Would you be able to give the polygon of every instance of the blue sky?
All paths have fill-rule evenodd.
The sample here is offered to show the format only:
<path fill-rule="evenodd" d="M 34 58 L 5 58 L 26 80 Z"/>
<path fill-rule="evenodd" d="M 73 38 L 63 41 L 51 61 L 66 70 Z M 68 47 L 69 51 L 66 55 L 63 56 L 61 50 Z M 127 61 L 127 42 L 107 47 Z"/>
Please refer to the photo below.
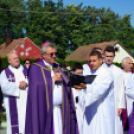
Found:
<path fill-rule="evenodd" d="M 74 4 L 76 6 L 82 2 L 83 2 L 83 6 L 95 6 L 97 8 L 105 7 L 106 8 L 110 7 L 112 11 L 113 10 L 115 13 L 119 13 L 120 16 L 122 16 L 126 14 L 131 14 L 131 24 L 134 28 L 134 0 L 63 0 L 64 6 L 66 6 L 68 4 Z M 59 0 L 54 0 L 52 1 L 56 2 Z"/>

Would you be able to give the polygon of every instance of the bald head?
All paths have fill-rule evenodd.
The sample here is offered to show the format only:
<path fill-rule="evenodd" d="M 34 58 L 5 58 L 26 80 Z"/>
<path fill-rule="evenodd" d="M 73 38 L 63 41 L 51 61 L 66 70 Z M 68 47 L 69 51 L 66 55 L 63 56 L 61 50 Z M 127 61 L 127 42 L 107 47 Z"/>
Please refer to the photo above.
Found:
<path fill-rule="evenodd" d="M 11 66 L 16 68 L 19 67 L 20 63 L 18 55 L 14 52 L 10 52 L 12 53 L 9 53 L 8 57 L 6 58 L 8 58 L 8 62 Z"/>
<path fill-rule="evenodd" d="M 122 67 L 125 72 L 131 72 L 133 68 L 133 62 L 131 58 L 127 57 L 125 57 L 122 61 Z"/>

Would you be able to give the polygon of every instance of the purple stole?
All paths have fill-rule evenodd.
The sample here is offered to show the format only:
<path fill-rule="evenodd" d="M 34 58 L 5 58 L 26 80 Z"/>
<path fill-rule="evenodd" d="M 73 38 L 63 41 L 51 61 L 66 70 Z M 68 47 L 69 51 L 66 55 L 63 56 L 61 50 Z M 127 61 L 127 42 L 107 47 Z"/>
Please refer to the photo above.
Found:
<path fill-rule="evenodd" d="M 122 112 L 122 117 L 123 129 L 124 131 L 128 131 L 129 129 L 129 123 L 128 119 L 127 106 L 127 102 L 126 105 L 126 109 L 123 109 Z M 133 69 L 132 71 L 132 75 L 134 73 Z M 121 67 L 121 69 L 122 69 L 122 68 Z"/>
<path fill-rule="evenodd" d="M 89 66 L 90 70 L 92 70 L 90 63 L 90 62 L 89 60 L 86 64 Z"/>
<path fill-rule="evenodd" d="M 30 71 L 28 77 L 29 75 L 29 87 L 27 103 L 26 121 L 25 128 L 25 133 L 28 134 L 54 134 L 53 114 L 53 107 L 52 86 L 51 69 L 45 65 L 43 59 L 31 65 Z M 61 72 L 63 77 L 63 83 L 62 93 L 63 91 L 62 100 L 62 134 L 70 134 L 70 106 L 71 104 L 71 115 L 72 125 L 71 123 L 72 129 L 72 134 L 79 134 L 78 132 L 77 119 L 76 121 L 75 109 L 73 101 L 70 104 L 69 97 L 70 91 L 66 86 L 69 80 L 68 79 L 60 68 L 58 64 L 53 64 L 53 70 L 56 72 Z M 37 76 L 33 75 L 33 73 L 34 71 Z"/>
<path fill-rule="evenodd" d="M 133 105 L 132 113 L 129 123 L 129 134 L 134 134 L 134 103 Z M 133 75 L 134 71 L 134 69 L 132 72 Z"/>
<path fill-rule="evenodd" d="M 129 130 L 129 134 L 134 134 L 134 105 L 133 103 L 133 108 L 131 117 L 130 122 Z"/>
<path fill-rule="evenodd" d="M 17 106 L 16 97 L 12 96 L 8 96 L 9 104 L 9 110 L 11 121 L 11 126 L 12 134 L 17 134 L 15 133 L 19 134 L 19 130 L 18 115 Z M 10 71 L 8 67 L 5 69 L 5 71 L 6 75 L 9 82 L 15 82 L 14 74 Z M 26 78 L 27 75 L 27 70 L 24 66 L 24 68 L 23 72 Z"/>

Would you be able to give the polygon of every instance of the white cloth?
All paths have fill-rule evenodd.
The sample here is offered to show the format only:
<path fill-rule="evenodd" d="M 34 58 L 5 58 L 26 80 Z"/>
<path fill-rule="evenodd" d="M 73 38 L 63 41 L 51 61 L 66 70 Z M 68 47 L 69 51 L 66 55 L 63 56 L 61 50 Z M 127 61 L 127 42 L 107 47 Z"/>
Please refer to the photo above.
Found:
<path fill-rule="evenodd" d="M 90 69 L 88 65 L 86 64 L 84 64 L 83 67 L 83 75 L 89 75 L 90 73 Z"/>
<path fill-rule="evenodd" d="M 53 121 L 54 125 L 53 123 L 54 127 L 54 134 L 62 134 L 62 120 L 61 107 L 57 107 L 60 106 L 61 106 L 62 102 L 62 85 L 60 84 L 55 84 L 53 80 Z M 52 69 L 52 65 L 51 65 L 44 61 L 45 65 L 50 67 L 51 69 L 51 77 L 55 76 L 54 75 L 54 71 Z"/>
<path fill-rule="evenodd" d="M 128 110 L 129 120 L 131 117 L 132 111 L 134 99 L 134 74 L 130 74 L 129 79 L 128 77 L 128 81 L 126 87 L 126 91 L 127 99 L 129 99 L 129 112 Z"/>
<path fill-rule="evenodd" d="M 103 67 L 104 67 L 112 72 L 112 73 L 114 77 L 114 88 L 115 104 L 115 134 L 123 134 L 123 128 L 122 123 L 121 116 L 118 116 L 117 113 L 118 108 L 126 109 L 124 108 L 126 108 L 125 99 L 125 94 L 123 80 L 123 76 L 122 72 L 123 74 L 122 70 L 113 64 L 112 63 L 109 67 L 106 63 L 103 63 Z"/>
<path fill-rule="evenodd" d="M 131 74 L 133 73 L 129 72 L 124 72 L 123 70 L 123 78 L 125 89 L 128 81 L 128 79 L 130 75 Z"/>
<path fill-rule="evenodd" d="M 12 134 L 11 127 L 11 123 L 9 109 L 9 100 L 8 96 L 15 96 L 16 98 L 18 114 L 19 129 L 19 133 L 20 133 L 24 134 L 25 126 L 26 107 L 27 97 L 27 87 L 25 90 L 19 89 L 19 82 L 22 81 L 26 81 L 24 82 L 28 83 L 27 78 L 26 79 L 23 73 L 23 67 L 21 64 L 18 69 L 14 68 L 10 65 L 9 66 L 10 71 L 14 74 L 15 80 L 15 82 L 9 82 L 6 76 L 5 71 L 5 70 L 2 71 L 1 76 L 1 88 L 4 95 L 4 102 L 6 110 L 7 124 L 7 134 Z M 12 79 L 14 79 L 13 77 Z"/>
<path fill-rule="evenodd" d="M 129 97 L 128 98 L 126 94 L 126 98 L 127 108 L 128 117 L 130 120 L 131 113 L 132 115 L 133 102 Z M 129 78 L 132 73 L 130 72 L 124 72 L 123 70 L 123 75 L 124 85 L 125 91 L 126 89 L 126 88 L 128 81 Z"/>
<path fill-rule="evenodd" d="M 78 97 L 79 94 L 79 91 L 77 91 L 76 89 L 72 88 L 73 98 L 74 99 L 75 107 L 76 108 L 77 123 L 78 123 L 79 134 L 82 134 L 82 128 L 83 128 L 83 112 L 79 104 L 78 104 L 78 102 L 76 103 L 76 97 Z M 79 100 L 78 101 L 79 101 Z"/>
<path fill-rule="evenodd" d="M 114 115 L 115 117 L 114 102 L 114 98 L 113 83 L 114 79 L 112 73 L 104 68 L 102 65 L 94 74 L 97 75 L 93 83 L 88 85 L 87 86 L 86 90 L 82 91 L 79 91 L 79 104 L 84 111 L 83 128 L 83 134 L 89 134 L 87 133 L 96 134 L 115 134 L 115 129 L 114 131 L 115 125 L 115 120 Z"/>

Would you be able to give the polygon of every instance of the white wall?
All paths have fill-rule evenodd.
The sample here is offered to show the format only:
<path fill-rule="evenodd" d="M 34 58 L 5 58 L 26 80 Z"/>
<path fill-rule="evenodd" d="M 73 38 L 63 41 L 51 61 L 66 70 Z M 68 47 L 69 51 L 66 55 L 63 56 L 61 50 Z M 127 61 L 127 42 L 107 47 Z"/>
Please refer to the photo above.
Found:
<path fill-rule="evenodd" d="M 117 56 L 115 56 L 114 61 L 115 62 L 121 63 L 122 59 L 126 57 L 130 57 L 133 61 L 134 63 L 134 58 L 130 55 L 129 54 L 126 50 L 125 50 L 118 44 L 117 44 L 113 47 L 116 48 L 116 47 L 120 50 L 114 54 Z"/>

